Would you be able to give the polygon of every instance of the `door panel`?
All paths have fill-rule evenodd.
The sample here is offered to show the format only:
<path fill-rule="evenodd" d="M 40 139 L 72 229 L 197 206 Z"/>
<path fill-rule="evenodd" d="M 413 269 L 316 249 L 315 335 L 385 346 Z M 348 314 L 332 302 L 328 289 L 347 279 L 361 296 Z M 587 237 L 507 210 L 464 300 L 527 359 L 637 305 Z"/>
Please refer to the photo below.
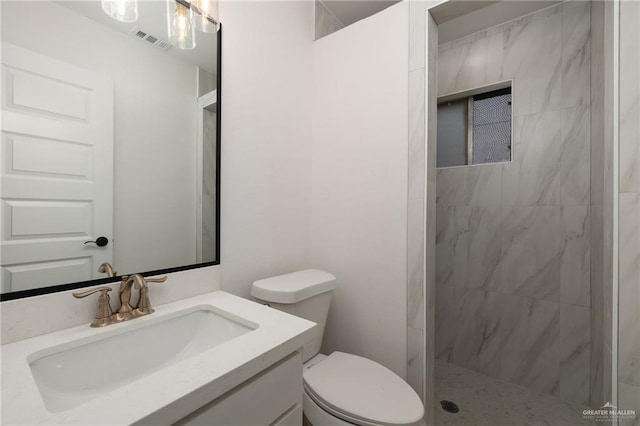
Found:
<path fill-rule="evenodd" d="M 48 286 L 53 282 L 60 282 L 63 280 L 74 279 L 75 282 L 85 280 L 86 276 L 92 274 L 93 264 L 91 257 L 85 257 L 86 258 L 69 259 L 47 262 L 36 262 L 6 267 L 2 267 L 2 279 L 3 283 L 10 283 L 12 288 L 2 291 L 19 291 Z"/>
<path fill-rule="evenodd" d="M 81 120 L 87 122 L 89 118 L 91 89 L 77 86 L 73 84 L 55 79 L 45 75 L 33 73 L 26 70 L 20 70 L 7 66 L 6 70 L 7 88 L 7 100 L 6 105 L 7 109 L 12 109 L 29 113 L 43 114 L 65 119 Z"/>
<path fill-rule="evenodd" d="M 70 236 L 74 234 L 83 238 L 91 235 L 92 210 L 90 202 L 60 201 L 34 200 L 5 200 L 3 213 L 11 227 L 5 236 L 5 240 L 44 238 L 61 237 Z"/>
<path fill-rule="evenodd" d="M 67 283 L 99 278 L 98 267 L 102 262 L 112 262 L 112 244 L 102 247 L 83 243 L 104 236 L 112 240 L 113 214 L 113 83 L 106 77 L 7 43 L 2 43 L 2 84 L 1 173 L 2 223 L 1 230 L 2 292 L 17 291 L 46 285 Z"/>
<path fill-rule="evenodd" d="M 22 135 L 5 133 L 6 143 L 6 151 L 4 155 L 7 162 L 7 174 L 24 174 L 33 176 L 74 179 L 89 181 L 92 175 L 92 168 L 93 146 L 66 141 L 36 137 L 29 137 Z"/>

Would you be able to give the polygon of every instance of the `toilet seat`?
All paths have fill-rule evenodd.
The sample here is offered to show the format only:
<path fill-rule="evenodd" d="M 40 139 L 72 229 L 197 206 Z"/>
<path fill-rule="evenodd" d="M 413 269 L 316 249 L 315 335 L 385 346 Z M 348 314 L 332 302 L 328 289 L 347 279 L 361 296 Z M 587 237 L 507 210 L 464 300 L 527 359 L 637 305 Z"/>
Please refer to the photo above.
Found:
<path fill-rule="evenodd" d="M 313 402 L 332 415 L 353 424 L 364 426 L 381 425 L 411 425 L 420 421 L 424 413 L 422 402 L 413 389 L 403 380 L 389 369 L 369 359 L 340 352 L 335 352 L 304 371 L 304 386 L 305 392 Z"/>

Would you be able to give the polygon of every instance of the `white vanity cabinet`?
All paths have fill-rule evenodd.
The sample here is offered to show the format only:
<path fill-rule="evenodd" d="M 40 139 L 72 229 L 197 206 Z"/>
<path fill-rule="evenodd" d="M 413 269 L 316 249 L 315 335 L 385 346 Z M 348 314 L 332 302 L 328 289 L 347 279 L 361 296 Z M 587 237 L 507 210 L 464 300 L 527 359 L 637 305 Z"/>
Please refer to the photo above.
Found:
<path fill-rule="evenodd" d="M 302 425 L 303 368 L 301 350 L 313 337 L 314 323 L 221 291 L 217 291 L 155 307 L 156 313 L 110 327 L 92 328 L 86 324 L 2 345 L 2 384 L 11 383 L 10 389 L 3 387 L 0 397 L 3 424 L 36 425 L 89 425 L 97 423 L 140 426 L 195 425 L 222 426 Z M 42 384 L 59 386 L 53 395 L 67 406 L 45 405 L 45 398 L 34 376 L 30 362 L 54 355 L 62 357 L 70 374 L 61 374 Z M 109 354 L 125 350 L 127 360 L 137 358 L 149 363 L 154 356 L 165 364 L 136 364 L 135 370 L 141 377 L 117 376 L 119 363 L 106 363 Z M 189 356 L 160 358 L 164 352 L 158 349 L 150 355 L 146 349 L 159 339 L 174 340 L 183 345 L 180 353 L 192 351 Z M 77 354 L 94 355 L 97 363 L 108 369 L 108 375 L 101 369 L 95 379 L 84 381 L 75 379 L 95 377 L 78 369 Z M 239 324 L 249 330 L 225 341 L 224 327 L 230 327 L 229 322 Z M 169 325 L 182 324 L 182 320 L 195 313 L 203 321 L 173 330 Z M 216 319 L 225 318 L 216 329 L 203 327 L 204 321 Z M 145 344 L 120 344 L 123 339 L 132 337 Z M 161 330 L 160 335 L 148 338 L 149 330 Z M 106 382 L 114 385 L 105 391 L 99 386 Z M 190 333 L 199 338 L 176 339 Z M 100 345 L 110 350 L 96 350 L 96 345 Z M 153 366 L 142 375 L 141 368 Z"/>
<path fill-rule="evenodd" d="M 302 364 L 302 356 L 298 351 L 288 356 L 187 416 L 174 424 L 179 426 L 244 425 L 280 425 L 285 426 L 302 425 L 302 397 L 303 393 Z"/>

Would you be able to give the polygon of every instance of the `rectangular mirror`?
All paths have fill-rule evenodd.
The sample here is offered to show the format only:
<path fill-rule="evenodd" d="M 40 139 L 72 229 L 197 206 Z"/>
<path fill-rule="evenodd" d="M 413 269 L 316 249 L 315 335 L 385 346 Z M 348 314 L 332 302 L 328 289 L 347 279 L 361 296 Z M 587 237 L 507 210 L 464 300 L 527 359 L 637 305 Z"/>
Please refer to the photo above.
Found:
<path fill-rule="evenodd" d="M 138 1 L 138 21 L 125 24 L 104 13 L 100 1 L 1 1 L 2 47 L 1 208 L 1 300 L 6 300 L 114 281 L 98 268 L 107 261 L 120 274 L 168 272 L 219 263 L 220 91 L 220 29 L 209 32 L 194 31 L 196 47 L 187 51 L 173 45 L 168 34 L 168 9 L 189 7 L 189 3 L 160 0 Z"/>

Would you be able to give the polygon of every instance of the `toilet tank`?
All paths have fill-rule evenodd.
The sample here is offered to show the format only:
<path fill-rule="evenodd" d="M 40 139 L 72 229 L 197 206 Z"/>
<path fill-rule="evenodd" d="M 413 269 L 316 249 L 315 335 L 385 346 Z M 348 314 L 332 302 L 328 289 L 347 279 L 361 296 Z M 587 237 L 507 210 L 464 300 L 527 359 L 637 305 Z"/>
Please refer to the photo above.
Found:
<path fill-rule="evenodd" d="M 258 302 L 265 303 L 274 308 L 314 322 L 318 325 L 313 330 L 313 339 L 303 347 L 303 361 L 306 361 L 319 353 L 331 299 L 332 290 L 335 289 L 335 276 L 327 272 L 315 269 L 309 269 L 255 281 L 252 286 L 251 294 Z"/>

